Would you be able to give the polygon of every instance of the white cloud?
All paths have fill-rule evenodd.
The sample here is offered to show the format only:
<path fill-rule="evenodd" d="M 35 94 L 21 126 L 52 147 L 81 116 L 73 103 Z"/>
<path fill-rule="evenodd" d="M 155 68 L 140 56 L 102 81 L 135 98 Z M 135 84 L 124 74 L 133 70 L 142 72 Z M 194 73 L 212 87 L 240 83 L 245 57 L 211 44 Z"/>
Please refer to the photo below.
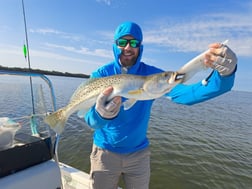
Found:
<path fill-rule="evenodd" d="M 57 34 L 55 35 L 60 34 L 64 34 L 66 33 L 50 28 L 42 28 L 44 29 L 38 28 L 40 29 L 30 29 L 29 31 L 32 33 L 37 33 L 46 35 L 47 34 Z"/>
<path fill-rule="evenodd" d="M 41 62 L 40 59 L 46 59 L 51 61 L 52 62 L 56 60 L 59 61 L 77 62 L 81 63 L 90 64 L 100 65 L 101 63 L 93 61 L 91 61 L 87 59 L 79 58 L 74 57 L 76 56 L 67 56 L 63 54 L 65 53 L 56 53 L 48 51 L 36 50 L 32 49 L 31 51 L 30 49 L 30 56 L 33 62 L 34 58 L 35 59 L 40 61 L 34 61 L 34 63 Z M 17 46 L 12 46 L 10 45 L 5 48 L 0 48 L 0 57 L 2 57 L 3 61 L 3 64 L 0 64 L 0 65 L 7 66 L 13 66 L 20 65 L 20 63 L 24 63 L 25 67 L 26 66 L 26 62 L 24 57 L 22 53 L 22 49 L 21 48 Z M 13 62 L 8 61 L 5 62 L 4 60 L 11 60 L 9 59 L 13 58 Z M 18 59 L 19 61 L 17 62 L 16 60 Z M 7 65 L 5 64 L 6 62 L 8 63 Z M 12 65 L 8 65 L 8 64 L 11 64 Z"/>
<path fill-rule="evenodd" d="M 106 58 L 112 58 L 112 54 L 111 50 L 100 49 L 90 50 L 90 49 L 86 47 L 82 47 L 79 49 L 76 48 L 72 46 L 66 46 L 54 44 L 48 43 L 46 43 L 46 46 L 51 48 L 58 49 L 62 49 L 66 51 L 79 54 L 83 55 L 87 55 L 99 57 Z"/>
<path fill-rule="evenodd" d="M 175 24 L 174 21 L 168 21 L 158 24 L 158 28 L 154 29 L 150 29 L 145 32 L 144 42 L 159 45 L 169 49 L 171 51 L 179 51 L 183 52 L 202 51 L 202 49 L 205 49 L 208 44 L 214 42 L 221 42 L 227 39 L 231 42 L 229 44 L 240 56 L 252 56 L 252 23 L 250 19 L 252 15 L 251 13 L 245 13 L 235 14 L 229 13 L 231 14 L 211 14 L 202 16 L 199 18 L 193 18 L 188 21 L 177 21 Z"/>
<path fill-rule="evenodd" d="M 100 3 L 104 3 L 109 6 L 111 5 L 112 1 L 113 0 L 96 0 L 96 2 Z"/>
<path fill-rule="evenodd" d="M 51 28 L 41 28 L 37 29 L 30 29 L 29 32 L 37 34 L 46 35 L 57 36 L 59 38 L 68 39 L 74 41 L 80 41 L 81 39 L 81 37 L 75 34 L 72 34 L 64 32 Z"/>

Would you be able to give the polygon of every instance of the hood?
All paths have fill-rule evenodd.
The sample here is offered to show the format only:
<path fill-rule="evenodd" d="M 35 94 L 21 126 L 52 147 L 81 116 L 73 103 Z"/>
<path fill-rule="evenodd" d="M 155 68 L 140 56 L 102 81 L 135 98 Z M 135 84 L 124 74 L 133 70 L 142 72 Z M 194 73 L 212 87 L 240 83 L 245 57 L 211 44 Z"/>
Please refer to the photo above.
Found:
<path fill-rule="evenodd" d="M 140 27 L 136 23 L 132 22 L 125 22 L 123 23 L 117 27 L 117 28 L 114 35 L 114 41 L 124 36 L 129 35 L 133 36 L 134 38 L 142 42 L 143 38 L 142 31 Z M 121 64 L 119 63 L 119 59 L 121 52 L 121 51 L 114 42 L 113 47 L 113 51 L 115 60 L 116 68 L 117 73 L 121 73 Z M 131 74 L 135 74 L 139 68 L 143 50 L 143 46 L 142 44 L 139 48 L 139 54 L 135 64 L 131 67 L 128 69 L 128 73 Z"/>

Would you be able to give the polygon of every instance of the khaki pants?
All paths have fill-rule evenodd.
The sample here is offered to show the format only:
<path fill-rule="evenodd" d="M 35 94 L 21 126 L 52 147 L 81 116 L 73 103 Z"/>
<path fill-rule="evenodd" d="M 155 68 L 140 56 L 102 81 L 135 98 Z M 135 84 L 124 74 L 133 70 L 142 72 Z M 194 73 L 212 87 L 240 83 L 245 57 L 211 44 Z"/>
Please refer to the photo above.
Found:
<path fill-rule="evenodd" d="M 90 178 L 90 188 L 95 189 L 117 189 L 118 185 L 119 178 L 121 175 L 125 183 L 126 189 L 149 189 L 150 169 L 150 153 L 149 148 L 133 153 L 127 154 L 119 154 L 111 152 L 107 150 L 104 150 L 94 145 L 93 146 L 92 152 L 90 156 L 91 163 Z"/>

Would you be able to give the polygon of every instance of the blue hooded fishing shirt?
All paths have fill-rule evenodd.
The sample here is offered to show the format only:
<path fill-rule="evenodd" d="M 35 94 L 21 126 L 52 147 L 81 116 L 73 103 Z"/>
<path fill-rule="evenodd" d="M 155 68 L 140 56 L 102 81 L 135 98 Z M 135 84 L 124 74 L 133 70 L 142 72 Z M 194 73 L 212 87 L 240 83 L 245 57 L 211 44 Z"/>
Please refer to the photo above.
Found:
<path fill-rule="evenodd" d="M 85 120 L 90 127 L 94 129 L 94 134 L 93 136 L 94 144 L 103 149 L 118 153 L 131 153 L 145 148 L 149 145 L 149 141 L 147 137 L 147 132 L 151 109 L 154 100 L 137 101 L 130 109 L 124 110 L 122 106 L 118 115 L 113 119 L 104 119 L 97 113 L 94 106 L 86 113 Z M 214 71 L 208 81 L 208 85 L 202 85 L 202 82 L 190 85 L 179 84 L 169 92 L 166 96 L 174 102 L 177 103 L 190 105 L 210 99 L 231 90 L 234 82 L 234 72 L 232 75 L 224 77 L 220 76 L 218 72 Z M 115 59 L 114 61 L 103 66 L 91 74 L 91 78 L 99 78 L 117 74 L 121 74 L 121 66 L 119 59 L 121 51 L 116 44 L 113 44 L 113 51 Z M 146 64 L 141 62 L 141 58 L 143 50 L 143 44 L 139 48 L 139 55 L 135 64 L 127 70 L 128 74 L 142 75 L 143 76 L 163 72 L 164 70 Z M 124 22 L 116 29 L 114 39 L 115 41 L 123 36 L 130 35 L 142 42 L 143 38 L 141 28 L 136 24 L 132 22 Z"/>

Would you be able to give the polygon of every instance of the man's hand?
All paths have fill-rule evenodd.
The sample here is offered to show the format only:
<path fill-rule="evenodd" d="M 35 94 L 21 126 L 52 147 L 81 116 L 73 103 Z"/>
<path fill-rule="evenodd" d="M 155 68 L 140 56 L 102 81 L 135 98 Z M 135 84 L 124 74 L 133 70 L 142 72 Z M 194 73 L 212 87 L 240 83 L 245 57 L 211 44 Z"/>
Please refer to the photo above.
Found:
<path fill-rule="evenodd" d="M 118 97 L 115 97 L 109 101 L 108 102 L 108 97 L 109 97 L 113 90 L 113 87 L 109 87 L 103 91 L 98 97 L 96 101 L 96 105 L 95 108 L 97 112 L 98 112 L 100 116 L 106 119 L 112 119 L 115 117 L 116 117 L 120 110 L 121 104 L 121 97 L 117 96 Z"/>
<path fill-rule="evenodd" d="M 214 43 L 209 45 L 209 50 L 205 55 L 205 64 L 210 67 L 211 67 L 219 72 L 221 76 L 227 76 L 233 73 L 237 63 L 237 58 L 234 52 L 226 45 L 218 43 Z"/>

